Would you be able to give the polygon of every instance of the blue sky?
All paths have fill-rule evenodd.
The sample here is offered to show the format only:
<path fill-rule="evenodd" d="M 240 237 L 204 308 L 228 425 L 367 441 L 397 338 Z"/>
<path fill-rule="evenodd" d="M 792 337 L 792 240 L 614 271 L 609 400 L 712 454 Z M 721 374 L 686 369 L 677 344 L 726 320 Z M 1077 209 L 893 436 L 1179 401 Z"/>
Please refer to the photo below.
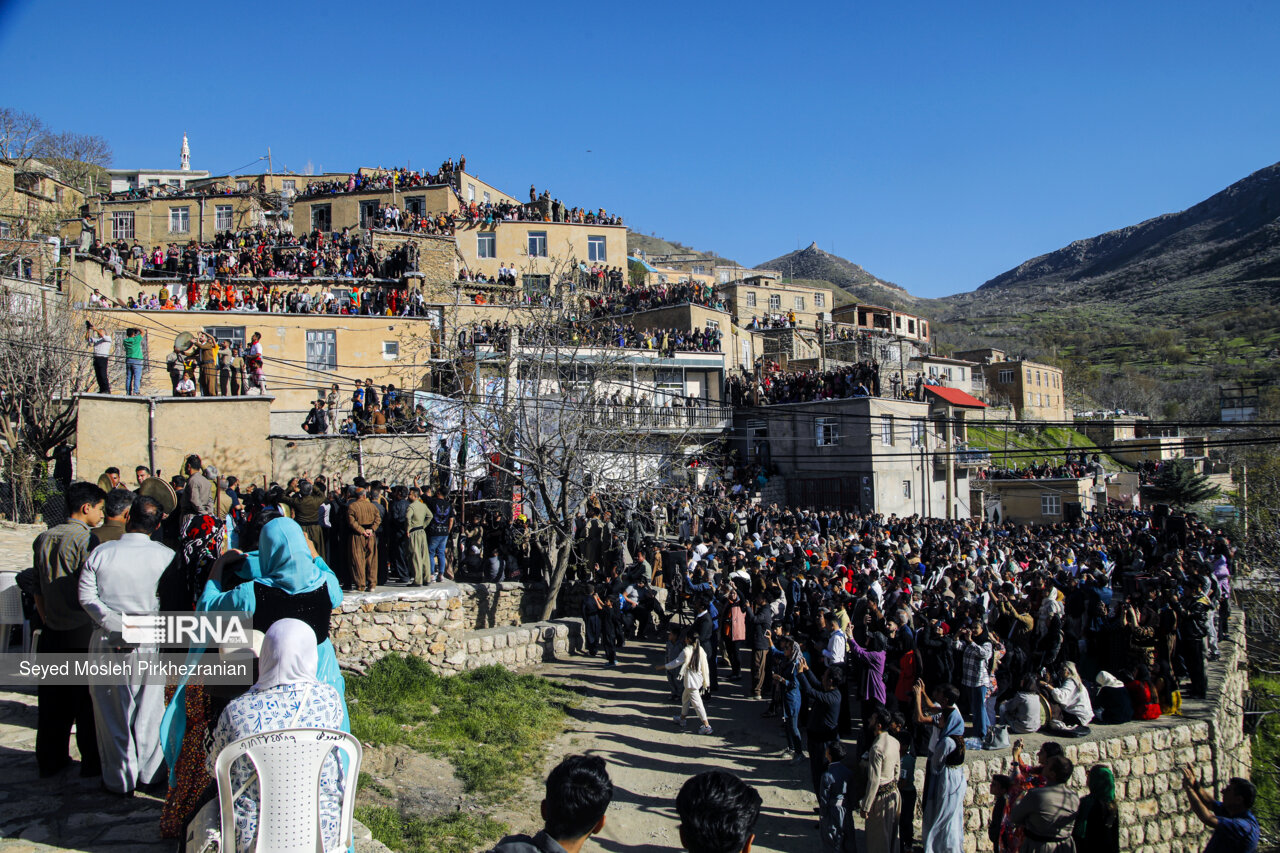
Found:
<path fill-rule="evenodd" d="M 1276 57 L 1280 2 L 1102 2 L 648 3 L 333 4 L 223 3 L 61 3 L 55 16 L 32 0 L 0 0 L 0 52 L 11 70 L 0 103 L 39 114 L 56 129 L 99 133 L 110 140 L 119 167 L 175 167 L 182 131 L 190 134 L 194 166 L 220 172 L 250 163 L 270 146 L 277 168 L 341 171 L 364 165 L 434 166 L 462 153 L 478 176 L 520 196 L 531 182 L 570 203 L 620 212 L 631 226 L 754 265 L 813 241 L 922 296 L 967 291 L 1024 260 L 1078 239 L 1186 207 L 1280 158 L 1280 61 Z"/>

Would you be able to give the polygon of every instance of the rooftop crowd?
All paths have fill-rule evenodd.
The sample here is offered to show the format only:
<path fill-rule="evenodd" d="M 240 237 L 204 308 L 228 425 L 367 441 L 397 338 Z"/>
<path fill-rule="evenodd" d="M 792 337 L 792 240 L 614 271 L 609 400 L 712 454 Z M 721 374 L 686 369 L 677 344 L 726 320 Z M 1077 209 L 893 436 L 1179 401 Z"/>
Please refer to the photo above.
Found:
<path fill-rule="evenodd" d="M 710 326 L 695 330 L 665 329 L 640 330 L 632 324 L 570 321 L 563 324 L 528 326 L 501 321 L 485 320 L 458 331 L 457 344 L 464 352 L 478 346 L 493 345 L 498 351 L 507 351 L 514 331 L 523 347 L 607 347 L 651 350 L 668 355 L 678 352 L 721 352 L 721 338 L 719 330 Z"/>
<path fill-rule="evenodd" d="M 692 282 L 673 283 L 636 286 L 624 283 L 614 283 L 610 290 L 600 295 L 588 298 L 588 308 L 592 316 L 600 317 L 645 311 L 663 307 L 687 304 L 703 306 L 717 310 L 725 310 L 725 304 L 711 285 Z"/>
<path fill-rule="evenodd" d="M 814 370 L 766 373 L 758 377 L 732 373 L 726 380 L 727 398 L 734 407 L 769 405 L 876 396 L 881 394 L 880 367 L 877 362 L 871 361 L 827 371 Z"/>

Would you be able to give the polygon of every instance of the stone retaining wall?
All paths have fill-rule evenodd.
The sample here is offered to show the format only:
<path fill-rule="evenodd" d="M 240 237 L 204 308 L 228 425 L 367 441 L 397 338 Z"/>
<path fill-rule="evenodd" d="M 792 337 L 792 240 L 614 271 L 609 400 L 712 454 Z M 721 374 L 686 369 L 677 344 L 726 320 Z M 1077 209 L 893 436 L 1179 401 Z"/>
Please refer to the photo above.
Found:
<path fill-rule="evenodd" d="M 1200 853 L 1211 834 L 1191 811 L 1181 781 L 1181 766 L 1192 763 L 1202 784 L 1219 797 L 1222 785 L 1232 776 L 1248 777 L 1251 758 L 1249 741 L 1243 734 L 1242 694 L 1249 687 L 1243 618 L 1239 612 L 1233 616 L 1230 631 L 1220 644 L 1221 660 L 1210 664 L 1208 700 L 1183 700 L 1184 715 L 1117 726 L 1093 726 L 1089 738 L 1060 740 L 1075 766 L 1071 787 L 1078 792 L 1087 792 L 1086 775 L 1092 764 L 1107 763 L 1115 773 L 1120 813 L 1120 849 L 1137 853 Z M 965 853 L 989 849 L 986 830 L 993 800 L 988 787 L 992 775 L 1009 772 L 1010 750 L 995 752 L 970 752 L 967 762 L 968 788 L 965 799 Z M 1045 736 L 1023 735 L 1025 756 L 1032 760 Z M 923 767 L 917 766 L 917 790 L 923 790 Z"/>
<path fill-rule="evenodd" d="M 400 653 L 423 658 L 439 673 L 455 673 L 497 663 L 515 668 L 566 656 L 581 643 L 581 620 L 556 620 L 548 622 L 525 622 L 526 609 L 540 608 L 542 597 L 537 588 L 527 592 L 520 583 L 494 584 L 439 584 L 426 587 L 349 594 L 332 616 L 331 635 L 339 661 L 347 667 L 365 668 L 386 654 Z"/>

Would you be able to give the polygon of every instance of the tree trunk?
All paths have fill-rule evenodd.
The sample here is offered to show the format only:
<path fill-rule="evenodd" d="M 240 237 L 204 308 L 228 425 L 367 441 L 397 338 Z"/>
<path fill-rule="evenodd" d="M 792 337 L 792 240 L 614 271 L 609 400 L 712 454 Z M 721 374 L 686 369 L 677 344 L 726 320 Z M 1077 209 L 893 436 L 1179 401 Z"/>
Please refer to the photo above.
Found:
<path fill-rule="evenodd" d="M 549 579 L 547 596 L 539 621 L 546 621 L 550 619 L 557 605 L 559 592 L 566 576 L 572 547 L 572 541 L 570 537 L 556 535 L 560 541 L 556 551 L 554 566 Z"/>

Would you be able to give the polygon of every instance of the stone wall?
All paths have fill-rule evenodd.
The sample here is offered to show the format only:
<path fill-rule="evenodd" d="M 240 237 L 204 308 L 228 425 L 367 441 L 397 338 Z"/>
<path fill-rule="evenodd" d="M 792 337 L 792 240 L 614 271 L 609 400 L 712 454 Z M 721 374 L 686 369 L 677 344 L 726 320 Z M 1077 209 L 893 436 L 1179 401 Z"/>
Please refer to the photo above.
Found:
<path fill-rule="evenodd" d="M 1061 740 L 1076 769 L 1070 786 L 1078 792 L 1087 792 L 1086 773 L 1093 764 L 1108 764 L 1115 774 L 1120 812 L 1120 849 L 1137 853 L 1200 853 L 1211 834 L 1191 811 L 1181 781 L 1181 766 L 1192 763 L 1202 784 L 1218 798 L 1226 781 L 1234 776 L 1248 777 L 1251 760 L 1249 740 L 1243 735 L 1242 694 L 1247 688 L 1248 677 L 1243 618 L 1238 611 L 1233 617 L 1230 631 L 1220 644 L 1221 660 L 1211 664 L 1208 700 L 1184 700 L 1183 715 L 1117 726 L 1093 726 L 1089 738 Z M 1010 750 L 994 752 L 970 752 L 967 762 L 968 788 L 965 799 L 965 853 L 989 849 L 985 831 L 993 800 L 988 787 L 992 775 L 1009 772 Z M 1025 756 L 1032 760 L 1045 736 L 1023 735 Z M 923 790 L 923 763 L 917 766 L 917 788 Z"/>
<path fill-rule="evenodd" d="M 386 654 L 398 653 L 422 657 L 439 673 L 456 673 L 495 663 L 516 668 L 566 656 L 580 644 L 582 633 L 580 620 L 524 621 L 535 616 L 543 598 L 536 588 L 527 592 L 521 583 L 495 584 L 443 584 L 415 589 L 349 594 L 333 615 L 331 635 L 340 664 L 364 669 Z"/>

